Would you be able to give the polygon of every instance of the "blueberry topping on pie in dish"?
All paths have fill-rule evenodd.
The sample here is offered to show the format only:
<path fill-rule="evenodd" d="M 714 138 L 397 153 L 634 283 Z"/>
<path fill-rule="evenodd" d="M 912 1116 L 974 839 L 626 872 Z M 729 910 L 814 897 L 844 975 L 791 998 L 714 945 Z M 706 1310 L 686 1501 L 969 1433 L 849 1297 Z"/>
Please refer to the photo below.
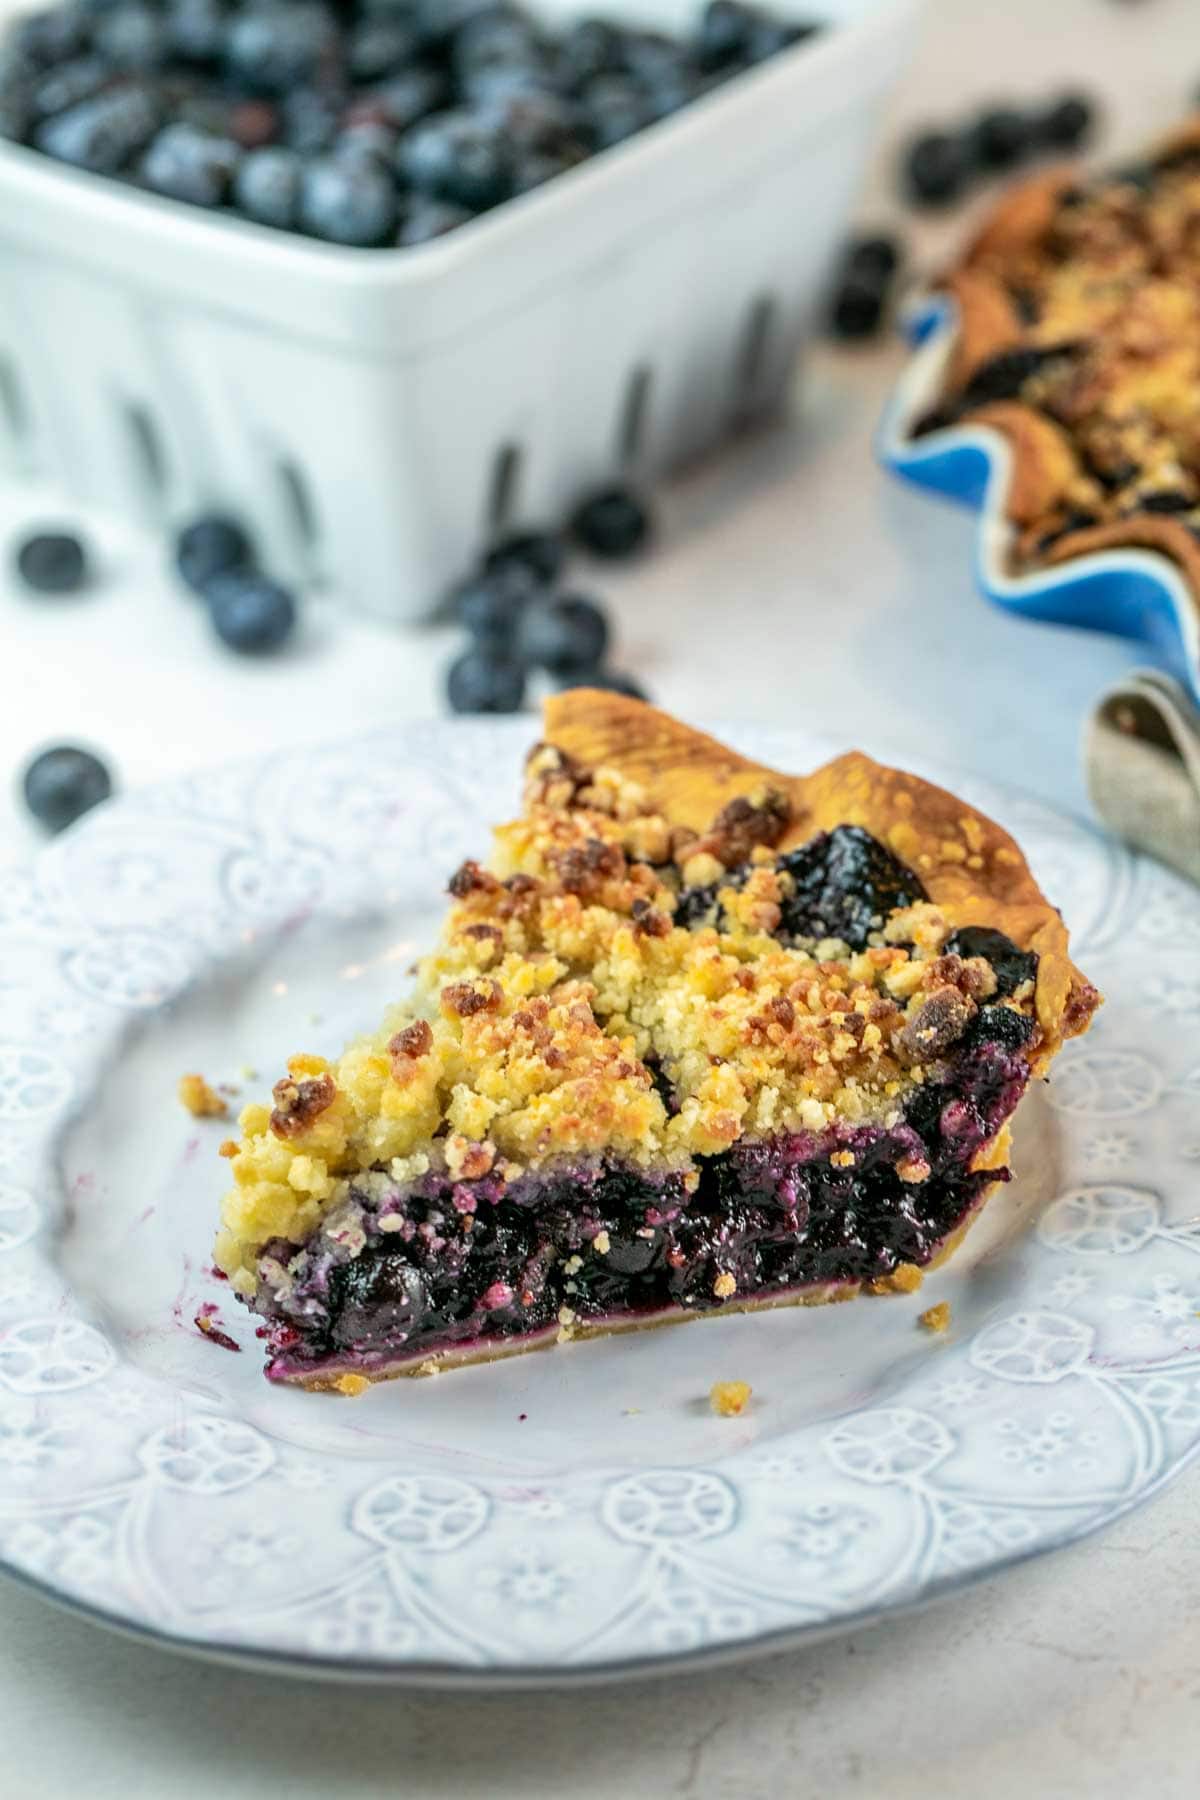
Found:
<path fill-rule="evenodd" d="M 1063 1039 L 1085 1030 L 1100 997 L 1068 960 L 1066 930 L 1002 829 L 940 789 L 851 753 L 804 778 L 779 775 L 617 692 L 576 689 L 547 703 L 546 739 L 529 754 L 523 812 L 498 830 L 488 862 L 467 861 L 451 878 L 448 921 L 409 998 L 336 1060 L 297 1054 L 267 1103 L 244 1109 L 216 1249 L 216 1264 L 262 1321 L 271 1379 L 357 1393 L 367 1382 L 547 1346 L 564 1339 L 760 1305 L 813 1303 L 917 1285 L 921 1271 L 952 1250 L 996 1183 L 1007 1180 L 1008 1121 L 1032 1076 L 1044 1076 Z"/>

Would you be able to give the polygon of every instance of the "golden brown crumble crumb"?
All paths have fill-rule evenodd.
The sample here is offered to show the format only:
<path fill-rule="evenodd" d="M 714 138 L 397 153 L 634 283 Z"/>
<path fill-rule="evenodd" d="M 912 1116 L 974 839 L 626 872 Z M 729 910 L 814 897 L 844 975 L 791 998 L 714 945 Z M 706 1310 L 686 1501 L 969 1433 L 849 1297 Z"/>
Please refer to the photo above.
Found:
<path fill-rule="evenodd" d="M 179 1079 L 177 1091 L 179 1100 L 192 1115 L 198 1117 L 224 1117 L 228 1111 L 227 1101 L 199 1074 L 190 1072 Z"/>
<path fill-rule="evenodd" d="M 737 1290 L 737 1283 L 733 1274 L 727 1271 L 723 1271 L 718 1273 L 712 1284 L 712 1292 L 717 1299 L 726 1299 L 732 1296 Z"/>
<path fill-rule="evenodd" d="M 341 1394 L 350 1397 L 356 1397 L 366 1392 L 370 1385 L 369 1381 L 363 1376 L 352 1373 L 346 1373 L 338 1377 L 334 1385 Z"/>
<path fill-rule="evenodd" d="M 227 1159 L 231 1159 L 238 1155 L 240 1147 L 236 1139 L 224 1139 L 218 1147 L 218 1156 Z"/>
<path fill-rule="evenodd" d="M 752 1387 L 744 1381 L 718 1381 L 712 1385 L 709 1395 L 711 1409 L 718 1417 L 739 1417 L 745 1410 L 752 1395 Z"/>
<path fill-rule="evenodd" d="M 898 1292 L 909 1293 L 919 1291 L 924 1279 L 922 1270 L 915 1265 L 902 1263 L 897 1266 L 885 1280 L 885 1285 Z"/>
<path fill-rule="evenodd" d="M 928 1331 L 935 1333 L 943 1333 L 948 1329 L 951 1319 L 951 1307 L 949 1302 L 941 1301 L 924 1311 L 919 1318 L 919 1324 Z"/>

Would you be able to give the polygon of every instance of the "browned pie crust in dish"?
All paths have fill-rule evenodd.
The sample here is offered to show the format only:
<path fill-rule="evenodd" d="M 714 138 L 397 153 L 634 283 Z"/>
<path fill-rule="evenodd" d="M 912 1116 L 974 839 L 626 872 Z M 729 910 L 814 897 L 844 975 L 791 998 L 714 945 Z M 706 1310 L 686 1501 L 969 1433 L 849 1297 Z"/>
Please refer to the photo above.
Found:
<path fill-rule="evenodd" d="M 1012 449 L 1012 473 L 1005 505 L 1016 530 L 1012 553 L 1016 572 L 1057 565 L 1094 551 L 1124 547 L 1159 551 L 1180 569 L 1200 602 L 1200 120 L 1171 135 L 1144 163 L 1087 179 L 1061 168 L 1019 185 L 1004 197 L 958 267 L 940 284 L 957 304 L 959 323 L 940 399 L 914 427 L 917 436 L 965 422 L 988 426 L 1000 432 Z"/>
<path fill-rule="evenodd" d="M 439 946 L 420 964 L 412 994 L 338 1058 L 294 1055 L 268 1103 L 243 1110 L 214 1257 L 240 1298 L 261 1316 L 271 1379 L 356 1393 L 370 1382 L 718 1312 L 916 1289 L 924 1271 L 953 1250 L 996 1183 L 1008 1179 L 1009 1120 L 1030 1078 L 1044 1077 L 1064 1039 L 1085 1030 L 1100 997 L 1070 961 L 1066 931 L 1007 832 L 949 793 L 853 752 L 804 777 L 771 771 L 640 702 L 585 689 L 548 703 L 544 739 L 529 755 L 522 813 L 497 831 L 489 859 L 467 862 L 450 878 L 450 906 Z"/>

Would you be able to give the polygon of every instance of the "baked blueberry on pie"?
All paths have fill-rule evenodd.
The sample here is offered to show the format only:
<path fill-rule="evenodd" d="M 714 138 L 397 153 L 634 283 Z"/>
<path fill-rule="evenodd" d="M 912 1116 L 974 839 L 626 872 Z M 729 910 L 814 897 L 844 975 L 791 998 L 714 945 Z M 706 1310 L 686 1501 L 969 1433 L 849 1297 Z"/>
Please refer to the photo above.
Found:
<path fill-rule="evenodd" d="M 1008 439 L 1014 455 L 1006 507 L 1016 530 L 1013 553 L 1018 570 L 1057 564 L 1092 551 L 1126 545 L 1159 551 L 1179 565 L 1200 600 L 1200 187 L 1200 123 L 1172 138 L 1153 159 L 1083 184 L 1063 170 L 1020 185 L 1003 200 L 962 264 L 943 284 L 956 300 L 961 322 L 941 401 L 916 425 L 919 434 L 965 421 L 993 427 Z"/>
<path fill-rule="evenodd" d="M 1066 931 L 1007 834 L 949 794 L 852 753 L 803 778 L 776 775 L 633 699 L 578 689 L 548 703 L 545 740 L 529 756 L 523 813 L 498 831 L 488 863 L 466 862 L 450 880 L 450 916 L 407 1001 L 335 1061 L 297 1055 L 267 1104 L 245 1109 L 215 1255 L 219 1266 L 264 1322 L 270 1378 L 355 1393 L 367 1382 L 541 1347 L 566 1338 L 753 1306 L 846 1299 L 864 1289 L 911 1288 L 956 1242 L 1007 1169 L 1008 1121 L 1032 1075 L 1044 1075 L 1064 1039 L 1085 1030 L 1100 997 L 1068 960 Z"/>

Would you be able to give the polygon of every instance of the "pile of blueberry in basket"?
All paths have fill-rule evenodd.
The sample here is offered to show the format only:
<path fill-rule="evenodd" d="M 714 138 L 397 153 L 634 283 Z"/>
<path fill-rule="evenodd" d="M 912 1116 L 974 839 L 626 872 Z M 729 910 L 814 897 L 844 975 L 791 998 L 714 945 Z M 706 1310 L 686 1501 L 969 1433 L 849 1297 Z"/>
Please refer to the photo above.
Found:
<path fill-rule="evenodd" d="M 783 19 L 740 0 L 709 0 L 689 37 L 675 37 L 590 16 L 553 31 L 516 5 L 489 0 L 64 0 L 15 20 L 0 47 L 0 136 L 24 143 L 59 161 L 204 208 L 229 210 L 259 223 L 354 247 L 411 246 L 434 239 L 675 112 L 728 79 L 813 35 L 820 27 Z"/>

